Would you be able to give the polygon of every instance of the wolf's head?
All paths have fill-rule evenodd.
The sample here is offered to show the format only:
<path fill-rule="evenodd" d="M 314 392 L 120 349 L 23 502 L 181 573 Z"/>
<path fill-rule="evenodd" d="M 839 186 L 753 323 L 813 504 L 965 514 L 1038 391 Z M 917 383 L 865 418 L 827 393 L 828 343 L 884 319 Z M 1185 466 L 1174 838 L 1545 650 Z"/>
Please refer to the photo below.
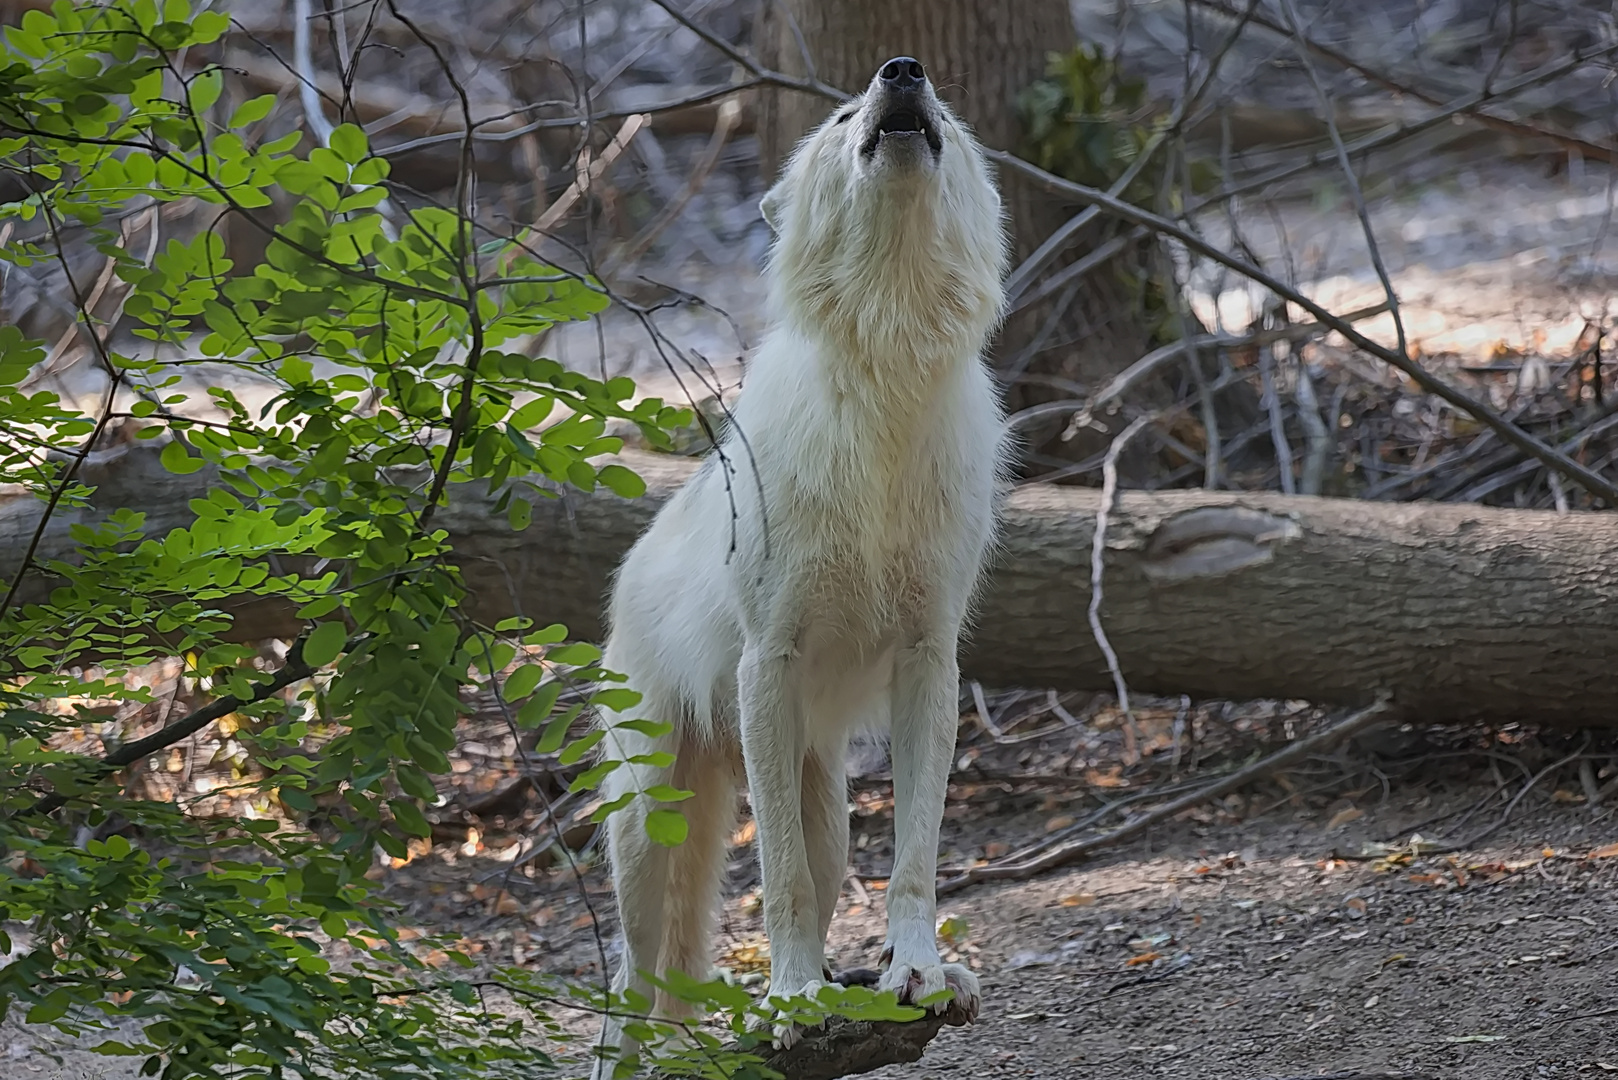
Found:
<path fill-rule="evenodd" d="M 771 261 L 779 302 L 807 328 L 827 332 L 846 345 L 880 348 L 906 345 L 927 351 L 977 352 L 999 312 L 1007 242 L 1000 200 L 981 149 L 971 132 L 937 96 L 920 62 L 907 56 L 883 63 L 862 95 L 843 104 L 799 144 L 774 187 L 765 195 L 760 207 L 777 239 Z"/>

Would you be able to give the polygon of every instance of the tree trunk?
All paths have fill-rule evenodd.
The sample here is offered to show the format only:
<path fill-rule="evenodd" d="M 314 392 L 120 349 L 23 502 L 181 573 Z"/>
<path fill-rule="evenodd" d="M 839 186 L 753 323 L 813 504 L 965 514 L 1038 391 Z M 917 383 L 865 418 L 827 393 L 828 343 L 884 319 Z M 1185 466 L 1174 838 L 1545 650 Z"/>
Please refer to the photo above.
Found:
<path fill-rule="evenodd" d="M 1476 720 L 1618 725 L 1618 520 L 1611 515 L 1547 513 L 1446 504 L 1391 504 L 1262 494 L 1187 492 L 1123 494 L 1108 531 L 1102 620 L 1132 689 L 1224 699 L 1277 698 L 1361 704 L 1385 687 L 1412 718 L 1434 723 Z M 695 468 L 692 459 L 632 453 L 623 459 L 649 483 L 646 497 L 629 501 L 604 493 L 541 501 L 526 533 L 512 533 L 480 485 L 456 485 L 436 522 L 449 531 L 473 595 L 469 613 L 489 623 L 515 613 L 567 624 L 578 637 L 596 638 L 611 571 L 660 505 Z M 964 676 L 999 685 L 1106 691 L 1113 684 L 1087 623 L 1096 491 L 1045 486 L 1020 489 L 1008 499 L 1003 544 L 961 665 Z M 188 501 L 206 493 L 210 471 L 182 477 L 164 473 L 153 450 L 138 445 L 112 461 L 87 465 L 83 479 L 99 486 L 89 509 L 60 511 L 44 534 L 39 560 L 72 558 L 71 523 L 96 521 L 122 505 L 145 511 L 150 535 L 189 522 Z M 8 581 L 41 512 L 32 497 L 0 495 L 0 574 Z M 257 606 L 239 612 L 238 633 L 243 640 L 295 635 L 298 626 L 285 608 Z M 45 583 L 36 581 L 26 592 L 38 599 Z"/>
<path fill-rule="evenodd" d="M 924 64 L 938 92 L 990 148 L 1024 153 L 1016 100 L 1023 89 L 1046 74 L 1049 54 L 1075 48 L 1077 39 L 1068 0 L 773 0 L 764 4 L 758 38 L 764 65 L 799 77 L 812 71 L 822 81 L 853 93 L 863 89 L 883 62 L 897 55 L 912 55 Z M 994 349 L 1011 410 L 1072 397 L 1071 384 L 1093 390 L 1152 349 L 1154 335 L 1139 301 L 1138 277 L 1159 272 L 1155 241 L 1143 241 L 1086 275 L 1061 312 L 1056 297 L 1029 307 L 1010 318 Z M 800 137 L 829 115 L 827 102 L 789 90 L 762 93 L 759 134 L 764 175 L 772 179 Z M 1082 208 L 1059 201 L 1019 174 L 1003 173 L 999 179 L 1011 223 L 1014 265 L 1031 255 L 1057 227 Z M 1105 447 L 1111 428 L 1085 432 L 1068 444 L 1058 438 L 1068 418 L 1054 415 L 1020 431 L 1031 450 L 1067 460 L 1086 459 Z M 1050 270 L 1059 270 L 1112 236 L 1117 226 L 1099 220 L 1081 234 Z M 1138 389 L 1134 399 L 1154 406 L 1167 403 L 1167 380 L 1156 379 Z M 1138 479 L 1146 474 L 1147 441 L 1126 458 L 1123 476 Z"/>

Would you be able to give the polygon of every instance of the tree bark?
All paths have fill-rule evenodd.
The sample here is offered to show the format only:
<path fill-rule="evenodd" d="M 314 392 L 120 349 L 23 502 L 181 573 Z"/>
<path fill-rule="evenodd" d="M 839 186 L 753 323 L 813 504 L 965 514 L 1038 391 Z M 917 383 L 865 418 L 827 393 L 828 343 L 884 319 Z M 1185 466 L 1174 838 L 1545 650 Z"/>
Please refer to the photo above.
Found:
<path fill-rule="evenodd" d="M 1131 687 L 1139 691 L 1231 699 L 1276 698 L 1363 705 L 1385 688 L 1405 714 L 1430 723 L 1476 720 L 1618 726 L 1618 518 L 1441 504 L 1394 504 L 1262 494 L 1187 492 L 1123 493 L 1108 530 L 1102 620 Z M 600 637 L 602 605 L 613 569 L 663 501 L 692 473 L 694 460 L 628 452 L 622 459 L 649 484 L 646 497 L 628 501 L 603 492 L 540 501 L 527 532 L 513 533 L 480 484 L 455 486 L 436 522 L 448 530 L 471 590 L 470 613 L 489 623 L 515 613 L 567 625 L 580 638 Z M 1087 489 L 1023 487 L 1007 501 L 1003 541 L 962 659 L 962 675 L 996 685 L 1109 691 L 1112 681 L 1088 625 L 1090 555 L 1098 493 Z M 209 470 L 183 477 L 163 472 L 152 449 L 139 445 L 110 460 L 87 464 L 83 479 L 100 487 L 87 508 L 60 511 L 45 530 L 38 559 L 72 559 L 71 523 L 99 521 L 121 505 L 144 511 L 152 536 L 191 521 L 188 500 L 206 494 Z M 42 506 L 29 496 L 0 495 L 0 574 L 9 582 Z M 285 607 L 256 605 L 237 612 L 241 640 L 294 636 L 299 628 Z M 35 578 L 24 594 L 38 600 L 47 583 Z"/>
<path fill-rule="evenodd" d="M 764 5 L 757 38 L 764 65 L 793 75 L 813 75 L 848 92 L 861 92 L 884 61 L 903 54 L 923 62 L 938 92 L 990 148 L 1023 153 L 1017 95 L 1046 74 L 1049 55 L 1076 47 L 1077 37 L 1068 0 L 772 0 Z M 993 351 L 1007 385 L 1007 404 L 1014 411 L 1043 402 L 1073 397 L 1070 385 L 1097 388 L 1153 348 L 1154 334 L 1139 301 L 1138 278 L 1159 272 L 1155 239 L 1135 244 L 1085 277 L 1062 312 L 1055 298 L 1026 308 L 1009 319 Z M 764 177 L 773 178 L 798 140 L 828 115 L 827 102 L 786 89 L 762 92 L 759 132 Z M 999 179 L 1010 220 L 1014 265 L 1032 254 L 1056 228 L 1081 209 L 1056 199 L 1019 174 L 1003 173 Z M 1058 437 L 1068 418 L 1054 415 L 1020 431 L 1031 449 L 1070 461 L 1089 458 L 1108 444 L 1111 420 L 1065 444 Z M 1100 219 L 1081 233 L 1049 270 L 1058 270 L 1114 235 L 1115 225 Z M 1169 402 L 1168 381 L 1159 377 L 1140 387 L 1135 399 L 1155 407 Z M 1126 456 L 1122 475 L 1140 480 L 1148 473 L 1146 443 Z M 1025 357 L 1045 329 L 1043 346 Z"/>

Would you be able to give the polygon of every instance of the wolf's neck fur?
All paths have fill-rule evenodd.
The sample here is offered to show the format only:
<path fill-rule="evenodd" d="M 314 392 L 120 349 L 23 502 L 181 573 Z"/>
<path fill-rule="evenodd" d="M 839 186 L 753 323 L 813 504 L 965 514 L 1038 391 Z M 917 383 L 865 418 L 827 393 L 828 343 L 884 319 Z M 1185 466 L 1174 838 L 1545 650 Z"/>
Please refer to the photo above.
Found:
<path fill-rule="evenodd" d="M 877 191 L 818 200 L 810 215 L 817 221 L 812 231 L 793 221 L 771 254 L 771 303 L 782 328 L 811 341 L 834 386 L 849 394 L 876 392 L 882 397 L 910 397 L 955 365 L 976 362 L 996 316 L 1001 294 L 984 283 L 997 282 L 994 250 L 976 250 L 961 215 L 952 213 L 947 188 L 920 177 L 883 181 Z"/>

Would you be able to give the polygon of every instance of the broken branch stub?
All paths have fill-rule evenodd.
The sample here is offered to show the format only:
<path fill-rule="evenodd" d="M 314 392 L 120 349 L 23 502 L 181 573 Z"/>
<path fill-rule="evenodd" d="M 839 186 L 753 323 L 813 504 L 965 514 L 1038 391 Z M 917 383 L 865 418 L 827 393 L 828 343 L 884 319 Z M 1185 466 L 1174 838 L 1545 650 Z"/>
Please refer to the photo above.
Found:
<path fill-rule="evenodd" d="M 1145 544 L 1141 569 L 1151 580 L 1167 582 L 1219 577 L 1271 560 L 1277 545 L 1299 538 L 1301 530 L 1291 518 L 1238 506 L 1197 507 L 1170 517 L 1154 530 Z"/>

